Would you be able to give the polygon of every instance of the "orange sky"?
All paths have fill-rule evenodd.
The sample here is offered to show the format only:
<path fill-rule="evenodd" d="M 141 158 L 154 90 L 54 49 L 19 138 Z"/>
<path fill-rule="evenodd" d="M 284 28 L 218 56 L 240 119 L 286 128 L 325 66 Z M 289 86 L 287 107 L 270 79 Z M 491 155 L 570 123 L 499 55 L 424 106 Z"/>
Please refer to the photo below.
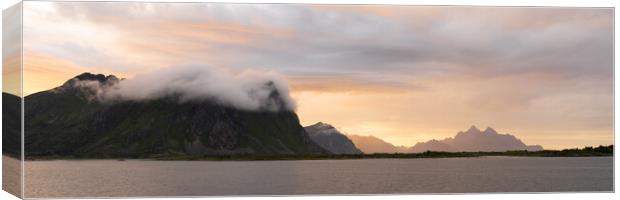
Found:
<path fill-rule="evenodd" d="M 253 69 L 269 71 L 280 74 L 288 80 L 302 125 L 309 125 L 321 121 L 332 124 L 346 134 L 373 135 L 397 145 L 409 145 L 428 140 L 449 137 L 473 125 L 483 128 L 490 125 L 501 133 L 514 134 L 528 144 L 540 144 L 549 149 L 554 149 L 613 143 L 612 44 L 612 9 L 561 8 L 427 7 L 405 6 L 341 6 L 210 4 L 39 2 L 24 2 L 24 67 L 24 91 L 26 95 L 55 87 L 79 73 L 87 71 L 129 78 L 141 73 L 188 64 L 210 65 L 234 70 Z"/>

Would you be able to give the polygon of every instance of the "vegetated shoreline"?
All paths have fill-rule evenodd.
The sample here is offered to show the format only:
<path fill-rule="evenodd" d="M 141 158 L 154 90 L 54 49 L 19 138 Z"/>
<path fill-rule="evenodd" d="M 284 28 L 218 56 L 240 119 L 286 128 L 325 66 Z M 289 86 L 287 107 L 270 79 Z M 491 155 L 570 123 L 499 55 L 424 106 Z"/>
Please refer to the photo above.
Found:
<path fill-rule="evenodd" d="M 322 154 L 300 155 L 211 155 L 199 156 L 174 153 L 146 156 L 56 156 L 27 156 L 25 160 L 30 161 L 59 160 L 108 160 L 112 159 L 117 160 L 131 159 L 169 161 L 242 161 L 297 160 L 329 160 L 362 159 L 409 159 L 432 158 L 454 158 L 473 157 L 496 156 L 523 157 L 606 157 L 613 156 L 613 145 L 608 146 L 590 147 L 559 150 L 527 151 L 485 152 L 444 152 L 428 151 L 420 153 L 385 153 L 363 154 Z M 19 159 L 19 157 L 3 154 L 13 158 Z"/>

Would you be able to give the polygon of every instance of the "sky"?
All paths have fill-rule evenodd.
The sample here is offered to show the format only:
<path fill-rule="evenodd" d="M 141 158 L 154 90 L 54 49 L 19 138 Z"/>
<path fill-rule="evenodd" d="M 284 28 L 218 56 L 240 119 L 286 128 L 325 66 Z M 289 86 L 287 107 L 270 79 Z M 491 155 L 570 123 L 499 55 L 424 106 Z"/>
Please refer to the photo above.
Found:
<path fill-rule="evenodd" d="M 241 72 L 249 70 L 276 74 L 287 82 L 302 125 L 307 126 L 320 121 L 331 124 L 346 134 L 373 135 L 396 145 L 411 146 L 418 142 L 449 137 L 474 125 L 483 128 L 489 126 L 501 133 L 511 133 L 529 144 L 539 144 L 548 149 L 554 149 L 613 144 L 613 8 L 418 6 L 358 5 L 171 3 L 41 2 L 24 2 L 24 95 L 50 89 L 83 72 L 110 74 L 129 79 L 158 70 L 169 70 L 184 66 L 206 66 Z"/>

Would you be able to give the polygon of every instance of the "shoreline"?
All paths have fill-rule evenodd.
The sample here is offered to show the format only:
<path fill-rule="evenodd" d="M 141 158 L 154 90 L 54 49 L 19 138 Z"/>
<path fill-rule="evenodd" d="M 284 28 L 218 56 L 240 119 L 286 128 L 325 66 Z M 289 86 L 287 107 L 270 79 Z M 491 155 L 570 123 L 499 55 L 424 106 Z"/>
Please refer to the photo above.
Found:
<path fill-rule="evenodd" d="M 370 159 L 409 159 L 442 158 L 462 158 L 485 157 L 586 157 L 613 157 L 613 146 L 602 148 L 588 149 L 548 150 L 532 152 L 526 151 L 488 152 L 436 152 L 430 151 L 419 153 L 386 153 L 364 154 L 325 154 L 303 155 L 195 155 L 173 154 L 165 154 L 145 156 L 30 156 L 25 158 L 25 161 L 41 161 L 64 160 L 116 160 L 120 161 L 131 160 L 175 161 L 259 161 L 312 160 L 347 160 Z M 4 156 L 19 160 L 21 159 L 3 153 Z"/>

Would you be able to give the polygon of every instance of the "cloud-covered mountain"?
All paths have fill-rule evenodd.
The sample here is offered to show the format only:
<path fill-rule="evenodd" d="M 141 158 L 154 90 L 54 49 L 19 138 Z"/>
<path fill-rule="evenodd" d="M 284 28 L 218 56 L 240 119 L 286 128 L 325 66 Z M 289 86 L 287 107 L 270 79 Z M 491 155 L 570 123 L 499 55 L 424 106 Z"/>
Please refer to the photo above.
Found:
<path fill-rule="evenodd" d="M 334 154 L 363 154 L 363 152 L 355 146 L 355 144 L 346 136 L 340 132 L 334 127 L 332 125 L 321 122 L 316 123 L 316 124 L 305 127 L 306 132 L 307 132 L 312 140 L 319 145 Z"/>
<path fill-rule="evenodd" d="M 104 102 L 115 101 L 144 101 L 162 98 L 173 95 L 177 97 L 179 102 L 208 100 L 222 105 L 250 111 L 263 110 L 275 111 L 282 110 L 295 110 L 295 103 L 289 94 L 288 84 L 275 73 L 249 70 L 241 71 L 232 71 L 217 67 L 198 65 L 185 65 L 156 70 L 136 75 L 134 78 L 120 81 L 115 77 L 111 76 L 82 74 L 64 83 L 72 86 L 91 91 L 91 99 Z M 276 91 L 278 98 L 274 97 Z M 93 76 L 91 80 L 88 76 Z"/>
<path fill-rule="evenodd" d="M 401 146 L 396 146 L 383 140 L 373 136 L 348 135 L 347 135 L 360 150 L 367 154 L 378 153 L 407 153 L 408 151 L 407 147 Z"/>
<path fill-rule="evenodd" d="M 418 143 L 412 147 L 409 148 L 409 152 L 439 151 L 458 152 L 464 151 L 465 152 L 476 152 L 480 151 L 487 152 L 500 152 L 514 150 L 518 150 L 539 151 L 543 150 L 543 147 L 539 145 L 526 145 L 521 140 L 510 134 L 500 134 L 490 127 L 486 128 L 483 132 L 473 125 L 470 129 L 464 132 L 458 132 L 454 138 L 447 138 L 443 140 L 432 140 L 425 142 Z"/>
<path fill-rule="evenodd" d="M 271 155 L 278 154 L 322 154 L 328 152 L 313 142 L 300 124 L 296 113 L 289 108 L 277 87 L 270 87 L 271 82 L 255 85 L 242 91 L 257 92 L 250 88 L 260 88 L 268 91 L 269 95 L 249 96 L 269 106 L 242 107 L 225 102 L 228 98 L 216 98 L 219 93 L 194 93 L 205 95 L 190 99 L 185 99 L 194 90 L 177 93 L 170 87 L 150 86 L 160 92 L 146 93 L 154 95 L 146 99 L 131 99 L 121 98 L 110 100 L 96 99 L 109 92 L 116 91 L 128 80 L 120 80 L 114 76 L 107 76 L 84 73 L 51 90 L 36 93 L 25 97 L 25 138 L 26 156 L 49 156 L 54 155 L 88 157 L 146 157 L 164 154 L 212 155 L 249 154 Z M 181 79 L 148 79 L 157 85 L 164 85 L 156 81 L 173 81 L 180 87 L 193 80 L 184 80 L 189 76 L 177 76 Z M 271 101 L 260 101 L 263 97 Z M 204 92 L 209 90 L 194 89 Z M 203 87 L 217 87 L 207 85 Z M 219 91 L 224 93 L 233 91 Z"/>

